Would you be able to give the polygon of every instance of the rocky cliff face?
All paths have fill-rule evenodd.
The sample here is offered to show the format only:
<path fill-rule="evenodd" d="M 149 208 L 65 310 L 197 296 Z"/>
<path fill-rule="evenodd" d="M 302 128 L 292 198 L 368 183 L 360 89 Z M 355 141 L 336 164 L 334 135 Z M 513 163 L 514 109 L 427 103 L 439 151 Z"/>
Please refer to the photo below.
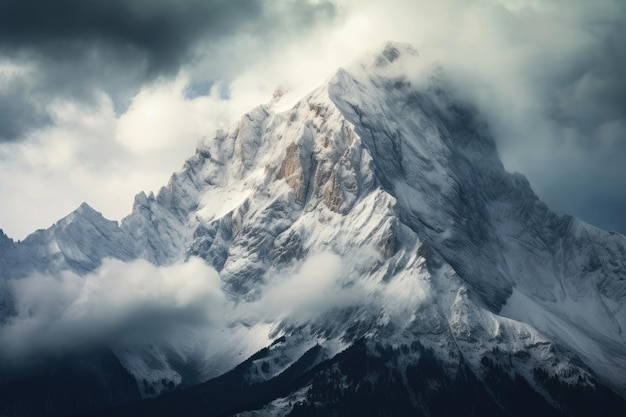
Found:
<path fill-rule="evenodd" d="M 325 253 L 341 259 L 334 290 L 307 315 L 274 315 L 271 319 L 250 317 L 232 322 L 223 341 L 210 341 L 194 355 L 182 354 L 196 336 L 155 347 L 115 352 L 120 360 L 135 376 L 145 397 L 162 391 L 164 375 L 178 385 L 220 377 L 197 387 L 161 398 L 153 412 L 184 406 L 189 415 L 255 410 L 258 415 L 339 415 L 364 403 L 373 414 L 484 412 L 493 415 L 525 415 L 521 411 L 581 415 L 580 402 L 608 414 L 623 408 L 626 389 L 626 340 L 621 329 L 626 325 L 626 237 L 594 228 L 574 218 L 557 216 L 536 198 L 524 176 L 505 172 L 490 135 L 471 107 L 458 103 L 437 76 L 419 89 L 406 71 L 420 57 L 410 45 L 389 43 L 377 53 L 336 73 L 329 81 L 285 112 L 275 112 L 272 104 L 255 108 L 230 130 L 200 141 L 196 153 L 157 195 L 138 194 L 132 213 L 119 224 L 105 220 L 85 204 L 47 231 L 38 231 L 19 244 L 3 244 L 4 278 L 19 278 L 33 271 L 73 270 L 82 273 L 94 270 L 105 256 L 126 260 L 142 258 L 161 266 L 198 256 L 220 273 L 224 292 L 244 310 L 267 295 L 276 281 Z M 228 380 L 231 399 L 212 409 L 205 399 L 217 397 Z M 195 380 L 184 381 L 189 365 L 201 369 Z M 467 408 L 450 409 L 449 397 L 467 403 Z M 244 362 L 245 357 L 262 348 L 261 352 Z M 114 413 L 138 413 L 135 408 Z M 384 393 L 397 392 L 397 399 Z"/>

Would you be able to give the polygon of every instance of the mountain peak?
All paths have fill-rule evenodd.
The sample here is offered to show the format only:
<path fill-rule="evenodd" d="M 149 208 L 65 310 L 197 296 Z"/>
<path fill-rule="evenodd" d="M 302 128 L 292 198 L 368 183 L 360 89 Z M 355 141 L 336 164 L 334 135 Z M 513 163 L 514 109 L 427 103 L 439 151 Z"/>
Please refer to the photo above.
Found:
<path fill-rule="evenodd" d="M 421 67 L 419 63 L 420 54 L 416 48 L 409 43 L 388 41 L 378 47 L 373 49 L 355 61 L 342 68 L 354 75 L 364 73 L 369 76 L 374 75 L 381 76 L 387 78 L 396 78 L 406 76 L 412 73 L 417 69 Z"/>
<path fill-rule="evenodd" d="M 4 247 L 7 247 L 13 245 L 14 243 L 13 239 L 12 239 L 7 235 L 4 233 L 3 229 L 0 229 L 0 249 Z"/>
<path fill-rule="evenodd" d="M 389 63 L 393 63 L 399 58 L 404 56 L 408 56 L 415 57 L 419 56 L 419 52 L 409 43 L 401 42 L 388 41 L 384 43 L 381 51 L 377 54 L 378 58 L 377 62 L 384 66 L 386 61 Z"/>
<path fill-rule="evenodd" d="M 95 209 L 91 207 L 88 203 L 84 202 L 75 210 L 77 213 L 86 214 L 91 214 L 98 213 Z"/>
<path fill-rule="evenodd" d="M 104 219 L 101 213 L 92 208 L 87 202 L 82 202 L 79 207 L 74 210 L 66 216 L 57 222 L 57 224 L 61 224 L 68 223 L 74 221 L 78 218 L 94 220 L 97 219 Z"/>

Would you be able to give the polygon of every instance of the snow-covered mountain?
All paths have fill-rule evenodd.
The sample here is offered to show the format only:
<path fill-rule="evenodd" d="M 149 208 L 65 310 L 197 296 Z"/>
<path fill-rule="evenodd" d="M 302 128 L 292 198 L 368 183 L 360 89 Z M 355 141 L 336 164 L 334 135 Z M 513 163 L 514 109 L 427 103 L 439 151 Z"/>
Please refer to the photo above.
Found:
<path fill-rule="evenodd" d="M 626 237 L 603 231 L 570 216 L 557 216 L 538 200 L 523 175 L 506 173 L 487 129 L 473 109 L 457 100 L 438 71 L 425 80 L 411 75 L 420 54 L 407 44 L 388 43 L 380 51 L 338 71 L 326 83 L 290 107 L 275 101 L 247 112 L 236 126 L 201 140 L 196 152 L 156 195 L 137 194 L 133 210 L 120 224 L 107 220 L 85 204 L 47 230 L 36 231 L 19 244 L 0 234 L 0 273 L 6 283 L 40 273 L 56 275 L 68 270 L 83 276 L 98 270 L 106 257 L 131 262 L 139 258 L 161 267 L 198 257 L 218 272 L 231 314 L 219 332 L 196 328 L 160 344 L 112 349 L 121 364 L 134 376 L 144 397 L 150 397 L 177 386 L 195 386 L 104 413 L 119 415 L 322 415 L 577 415 L 626 413 L 626 253 Z M 19 310 L 7 289 L 2 299 L 6 323 Z"/>

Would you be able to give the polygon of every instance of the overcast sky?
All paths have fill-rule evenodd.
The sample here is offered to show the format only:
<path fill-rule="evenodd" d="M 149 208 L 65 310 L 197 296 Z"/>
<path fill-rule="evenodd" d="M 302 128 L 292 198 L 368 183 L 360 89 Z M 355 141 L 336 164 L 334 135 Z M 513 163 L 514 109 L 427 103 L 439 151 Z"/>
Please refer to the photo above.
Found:
<path fill-rule="evenodd" d="M 284 84 L 303 94 L 328 78 L 335 69 L 388 40 L 412 42 L 426 61 L 440 63 L 466 99 L 474 102 L 490 123 L 507 170 L 525 173 L 538 195 L 559 213 L 572 213 L 593 224 L 626 233 L 626 25 L 626 3 L 622 0 L 429 0 L 307 0 L 1 0 L 0 11 L 0 228 L 17 240 L 38 228 L 45 228 L 86 201 L 109 218 L 118 220 L 130 212 L 134 195 L 141 190 L 157 191 L 194 151 L 196 140 L 234 122 L 249 108 L 269 101 L 276 86 Z"/>

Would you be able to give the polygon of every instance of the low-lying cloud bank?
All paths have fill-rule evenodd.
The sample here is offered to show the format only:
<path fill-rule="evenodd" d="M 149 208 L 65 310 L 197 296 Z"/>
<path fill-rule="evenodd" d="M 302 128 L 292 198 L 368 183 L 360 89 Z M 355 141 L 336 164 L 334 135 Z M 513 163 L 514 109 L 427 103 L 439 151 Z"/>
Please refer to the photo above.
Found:
<path fill-rule="evenodd" d="M 198 259 L 192 259 L 184 263 L 162 267 L 157 267 L 143 260 L 126 263 L 113 259 L 106 259 L 100 268 L 84 277 L 68 271 L 56 275 L 34 274 L 24 279 L 12 281 L 9 285 L 12 291 L 15 304 L 16 315 L 10 317 L 0 329 L 1 353 L 4 358 L 23 358 L 43 353 L 86 347 L 90 345 L 147 342 L 154 342 L 180 326 L 210 326 L 218 320 L 228 302 L 220 289 L 220 279 L 218 273 Z"/>
<path fill-rule="evenodd" d="M 54 275 L 36 273 L 24 279 L 10 281 L 8 285 L 14 301 L 15 314 L 7 318 L 0 327 L 0 363 L 32 363 L 49 355 L 70 353 L 96 347 L 109 347 L 115 350 L 145 346 L 152 344 L 179 344 L 186 334 L 192 334 L 210 344 L 212 336 L 230 327 L 238 325 L 253 326 L 259 323 L 276 323 L 286 319 L 291 323 L 304 322 L 333 309 L 362 302 L 366 292 L 364 287 L 354 281 L 362 273 L 355 266 L 375 262 L 376 258 L 366 254 L 348 259 L 331 253 L 322 253 L 310 257 L 304 262 L 273 273 L 261 290 L 260 298 L 252 302 L 234 302 L 221 290 L 222 282 L 218 272 L 197 258 L 169 266 L 157 267 L 144 260 L 127 263 L 114 259 L 105 259 L 98 269 L 84 276 L 67 271 Z M 200 358 L 206 352 L 196 352 Z"/>

